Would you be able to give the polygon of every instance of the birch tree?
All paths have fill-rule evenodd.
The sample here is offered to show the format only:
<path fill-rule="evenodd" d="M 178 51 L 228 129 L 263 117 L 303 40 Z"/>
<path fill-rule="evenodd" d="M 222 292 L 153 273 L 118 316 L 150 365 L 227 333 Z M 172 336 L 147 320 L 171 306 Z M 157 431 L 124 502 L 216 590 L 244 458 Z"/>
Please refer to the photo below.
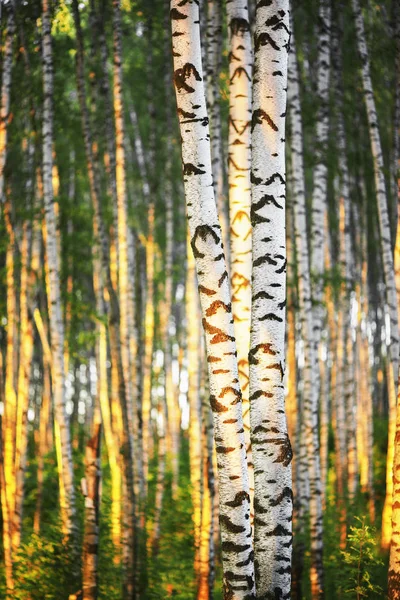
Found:
<path fill-rule="evenodd" d="M 224 578 L 224 597 L 239 599 L 254 595 L 255 589 L 250 522 L 249 488 L 241 406 L 241 393 L 239 384 L 228 275 L 222 246 L 221 229 L 218 219 L 212 183 L 212 172 L 207 112 L 203 81 L 198 6 L 196 2 L 182 3 L 176 0 L 171 0 L 171 12 L 174 67 L 174 80 L 182 143 L 182 157 L 185 191 L 192 250 L 195 258 L 201 304 L 203 328 L 205 332 L 210 390 L 210 402 L 213 413 L 219 477 L 221 543 Z"/>
<path fill-rule="evenodd" d="M 242 393 L 243 416 L 249 472 L 251 503 L 253 503 L 254 489 L 254 477 L 250 441 L 249 371 L 248 355 L 250 347 L 251 283 L 251 245 L 252 237 L 250 217 L 251 191 L 250 175 L 251 157 L 252 51 L 251 38 L 247 2 L 233 0 L 226 3 L 230 44 L 229 63 L 229 101 L 228 174 L 230 225 L 230 276 L 232 292 L 232 310 L 235 323 L 235 336 L 237 341 L 239 377 Z"/>
<path fill-rule="evenodd" d="M 255 565 L 257 597 L 289 597 L 290 591 L 292 534 L 291 530 L 292 512 L 291 462 L 292 452 L 288 435 L 284 406 L 285 334 L 286 278 L 285 204 L 285 131 L 287 68 L 290 34 L 289 27 L 289 3 L 285 0 L 257 6 L 256 10 L 252 121 L 252 154 L 251 173 L 252 193 L 251 214 L 253 255 L 252 260 L 252 305 L 249 361 L 250 365 L 250 410 L 251 434 L 255 481 L 254 518 Z"/>
<path fill-rule="evenodd" d="M 73 534 L 74 522 L 76 517 L 75 494 L 73 478 L 72 453 L 70 435 L 65 405 L 64 338 L 64 325 L 62 315 L 60 288 L 60 258 L 57 246 L 57 230 L 52 176 L 53 164 L 53 71 L 50 0 L 43 0 L 42 9 L 42 26 L 43 88 L 44 96 L 42 136 L 43 142 L 43 186 L 45 221 L 47 233 L 46 238 L 46 250 L 49 272 L 49 284 L 48 289 L 51 308 L 49 312 L 52 361 L 52 383 L 55 411 L 55 434 L 59 475 L 61 517 L 65 534 L 69 535 Z"/>

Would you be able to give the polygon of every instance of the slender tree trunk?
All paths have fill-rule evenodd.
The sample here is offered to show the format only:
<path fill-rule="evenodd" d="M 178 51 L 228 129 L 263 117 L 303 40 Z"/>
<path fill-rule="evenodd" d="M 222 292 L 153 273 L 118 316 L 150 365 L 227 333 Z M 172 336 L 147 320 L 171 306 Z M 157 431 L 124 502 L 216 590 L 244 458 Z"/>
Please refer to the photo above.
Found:
<path fill-rule="evenodd" d="M 225 253 L 228 258 L 230 250 L 229 239 L 229 223 L 227 213 L 224 179 L 224 166 L 222 136 L 220 98 L 220 78 L 222 51 L 222 0 L 207 0 L 207 30 L 206 35 L 207 47 L 207 67 L 203 66 L 203 71 L 206 76 L 206 84 L 207 104 L 210 123 L 212 166 L 214 191 L 222 232 Z"/>
<path fill-rule="evenodd" d="M 234 0 L 226 3 L 230 45 L 229 62 L 229 140 L 228 169 L 230 224 L 230 273 L 232 293 L 232 310 L 235 323 L 235 336 L 237 341 L 239 377 L 242 393 L 243 418 L 244 424 L 249 475 L 252 520 L 254 515 L 254 471 L 251 452 L 250 431 L 249 380 L 249 367 L 248 356 L 250 345 L 251 285 L 251 258 L 252 238 L 250 216 L 251 192 L 250 172 L 251 162 L 251 143 L 252 65 L 253 60 L 247 1 Z"/>
<path fill-rule="evenodd" d="M 65 380 L 63 351 L 64 347 L 64 329 L 61 306 L 60 283 L 60 260 L 57 248 L 57 230 L 52 177 L 53 157 L 52 151 L 53 139 L 53 72 L 50 7 L 49 0 L 43 0 L 42 24 L 43 28 L 43 73 L 44 95 L 43 124 L 43 184 L 45 217 L 47 234 L 46 239 L 46 249 L 49 272 L 49 303 L 51 304 L 50 319 L 53 389 L 55 412 L 56 442 L 60 489 L 60 506 L 64 534 L 72 535 L 75 525 L 76 508 L 75 503 L 75 494 L 73 478 L 72 453 L 69 426 L 65 406 Z"/>
<path fill-rule="evenodd" d="M 133 416 L 133 393 L 131 375 L 133 368 L 132 358 L 130 354 L 130 336 L 133 305 L 131 282 L 129 280 L 128 228 L 127 213 L 127 201 L 124 138 L 124 123 L 122 85 L 122 45 L 120 0 L 113 0 L 114 61 L 114 103 L 116 142 L 116 179 L 118 202 L 118 241 L 119 263 L 118 283 L 120 306 L 120 336 L 121 354 L 123 371 L 121 375 L 124 379 L 127 400 L 125 418 L 129 427 L 130 447 L 132 465 L 134 459 L 132 437 L 133 428 L 132 424 Z M 127 521 L 125 532 L 125 573 L 124 592 L 127 598 L 135 598 L 137 593 L 135 578 L 135 506 L 133 484 L 133 473 L 129 473 L 129 478 L 125 482 L 131 505 L 126 510 Z"/>
<path fill-rule="evenodd" d="M 10 2 L 3 7 L 7 15 L 7 20 L 5 36 L 5 42 L 2 66 L 1 99 L 0 110 L 0 202 L 4 204 L 4 185 L 5 179 L 4 172 L 7 154 L 7 131 L 9 118 L 10 102 L 10 96 L 12 76 L 13 49 L 14 43 L 15 26 L 14 7 L 13 2 Z"/>
<path fill-rule="evenodd" d="M 190 238 L 188 234 L 187 239 L 186 301 L 187 353 L 188 377 L 188 398 L 190 409 L 189 438 L 190 464 L 190 472 L 192 491 L 194 538 L 195 555 L 194 568 L 197 581 L 199 583 L 200 574 L 199 553 L 201 541 L 202 521 L 202 490 L 201 486 L 202 478 L 202 421 L 200 388 L 201 366 L 201 340 L 200 309 L 198 299 L 196 274 L 195 269 L 195 260 L 190 245 Z"/>
<path fill-rule="evenodd" d="M 4 479 L 2 486 L 3 543 L 7 593 L 10 597 L 14 588 L 12 550 L 13 522 L 16 488 L 14 459 L 15 453 L 15 440 L 17 413 L 17 398 L 15 386 L 14 367 L 14 360 L 16 349 L 16 329 L 15 325 L 16 305 L 15 262 L 14 258 L 15 252 L 15 233 L 11 222 L 10 205 L 8 200 L 4 206 L 5 223 L 8 236 L 8 242 L 6 254 L 7 317 L 6 355 L 5 366 L 5 380 L 4 413 L 2 417 L 2 474 Z"/>
<path fill-rule="evenodd" d="M 93 434 L 86 447 L 85 460 L 85 478 L 82 483 L 85 499 L 85 513 L 83 547 L 83 600 L 97 600 L 98 596 L 98 555 L 99 533 L 100 494 L 101 476 L 101 423 L 95 419 L 93 430 Z"/>
<path fill-rule="evenodd" d="M 254 570 L 251 539 L 249 489 L 240 392 L 228 275 L 223 253 L 221 233 L 215 202 L 212 183 L 212 172 L 207 113 L 203 82 L 198 4 L 192 3 L 183 5 L 177 0 L 171 0 L 171 11 L 175 85 L 182 143 L 182 162 L 192 250 L 195 257 L 206 343 L 210 386 L 210 401 L 213 412 L 219 477 L 220 516 L 225 599 L 239 600 L 254 594 Z"/>
<path fill-rule="evenodd" d="M 298 262 L 299 302 L 299 310 L 304 348 L 303 429 L 302 444 L 306 444 L 309 469 L 310 495 L 311 562 L 311 590 L 312 598 L 320 598 L 323 594 L 323 563 L 322 559 L 323 547 L 322 537 L 323 533 L 320 465 L 318 431 L 318 396 L 315 381 L 315 375 L 317 367 L 317 359 L 315 352 L 311 298 L 311 288 L 307 239 L 305 194 L 303 156 L 303 142 L 298 72 L 293 27 L 291 27 L 291 34 L 289 60 L 289 81 L 288 90 L 289 110 L 291 129 L 291 146 L 293 170 L 294 219 L 296 250 Z"/>
<path fill-rule="evenodd" d="M 252 126 L 252 156 L 251 175 L 252 189 L 251 222 L 253 230 L 251 337 L 249 357 L 250 369 L 250 422 L 255 481 L 254 509 L 255 513 L 254 526 L 255 566 L 257 598 L 280 595 L 288 597 L 290 590 L 292 535 L 291 522 L 292 518 L 291 451 L 284 408 L 285 330 L 286 285 L 285 178 L 285 126 L 288 54 L 290 34 L 289 29 L 289 4 L 287 0 L 279 0 L 267 6 L 257 6 L 256 11 Z"/>
<path fill-rule="evenodd" d="M 321 339 L 323 312 L 322 302 L 323 297 L 324 245 L 325 216 L 327 209 L 328 158 L 329 107 L 331 40 L 331 11 L 330 0 L 320 0 L 318 20 L 319 25 L 318 36 L 317 94 L 318 109 L 316 117 L 316 162 L 313 173 L 313 188 L 311 217 L 311 238 L 312 242 L 311 263 L 311 269 L 314 279 L 313 299 L 316 303 L 313 307 L 313 322 L 315 345 L 314 353 L 318 358 L 318 347 Z M 319 378 L 317 373 L 316 383 L 319 384 Z"/>

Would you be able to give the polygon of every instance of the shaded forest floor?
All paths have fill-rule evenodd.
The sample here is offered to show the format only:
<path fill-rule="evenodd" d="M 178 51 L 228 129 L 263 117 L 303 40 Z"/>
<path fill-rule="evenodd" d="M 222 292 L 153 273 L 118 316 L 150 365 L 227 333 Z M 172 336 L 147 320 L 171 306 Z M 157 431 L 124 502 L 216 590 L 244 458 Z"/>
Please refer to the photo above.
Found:
<path fill-rule="evenodd" d="M 335 471 L 331 461 L 329 472 L 327 503 L 325 514 L 324 554 L 326 599 L 357 598 L 357 585 L 362 585 L 366 598 L 385 598 L 388 557 L 379 551 L 380 526 L 385 486 L 385 465 L 387 430 L 386 420 L 375 419 L 375 432 L 374 467 L 376 502 L 376 518 L 375 529 L 370 527 L 366 499 L 360 492 L 352 507 L 348 509 L 348 540 L 345 553 L 340 548 L 339 516 L 335 494 Z M 40 536 L 33 534 L 33 520 L 36 504 L 36 480 L 37 466 L 32 438 L 26 484 L 27 488 L 23 525 L 24 537 L 20 552 L 16 560 L 16 581 L 15 600 L 68 600 L 68 596 L 81 589 L 79 560 L 72 563 L 70 549 L 63 544 L 58 517 L 58 501 L 56 463 L 55 455 L 51 454 L 46 458 L 43 505 Z M 195 596 L 193 561 L 194 556 L 188 439 L 183 435 L 180 456 L 180 485 L 177 499 L 173 502 L 171 494 L 171 474 L 167 469 L 159 552 L 156 558 L 147 559 L 141 584 L 147 590 L 140 596 L 145 600 L 163 599 L 170 597 L 182 600 L 193 600 Z M 120 567 L 114 564 L 110 528 L 110 478 L 107 457 L 104 456 L 99 562 L 100 584 L 100 600 L 122 600 Z M 84 474 L 83 461 L 84 436 L 82 432 L 75 438 L 74 459 L 77 487 Z M 148 520 L 151 525 L 154 515 L 154 505 L 157 465 L 155 459 L 150 466 Z M 308 583 L 309 552 L 304 533 L 305 552 L 301 598 L 310 599 Z M 221 600 L 221 569 L 217 563 L 214 600 Z M 0 598 L 5 597 L 4 565 L 0 565 Z M 83 495 L 77 494 L 81 521 L 83 516 Z M 334 440 L 331 433 L 330 446 L 332 457 Z M 295 547 L 302 541 L 298 536 Z M 82 521 L 80 531 L 84 531 Z"/>

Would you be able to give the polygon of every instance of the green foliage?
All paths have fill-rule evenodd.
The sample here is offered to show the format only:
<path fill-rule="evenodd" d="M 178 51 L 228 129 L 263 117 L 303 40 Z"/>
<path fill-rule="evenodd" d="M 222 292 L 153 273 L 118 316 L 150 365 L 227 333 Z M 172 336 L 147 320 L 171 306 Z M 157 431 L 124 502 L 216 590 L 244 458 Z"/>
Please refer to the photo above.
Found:
<path fill-rule="evenodd" d="M 15 561 L 15 585 L 14 596 L 15 600 L 58 600 L 64 598 L 79 589 L 79 574 L 74 559 L 75 555 L 70 546 L 63 541 L 60 526 L 48 528 L 45 536 L 32 535 L 27 543 L 22 544 Z"/>
<path fill-rule="evenodd" d="M 348 535 L 348 544 L 347 549 L 341 552 L 344 564 L 346 568 L 347 581 L 343 586 L 344 591 L 349 594 L 355 594 L 357 599 L 365 598 L 382 597 L 383 590 L 378 584 L 374 582 L 374 572 L 377 566 L 384 564 L 377 554 L 376 545 L 376 533 L 375 529 L 367 525 L 365 518 L 354 517 L 356 521 L 360 525 L 350 527 L 350 532 Z"/>

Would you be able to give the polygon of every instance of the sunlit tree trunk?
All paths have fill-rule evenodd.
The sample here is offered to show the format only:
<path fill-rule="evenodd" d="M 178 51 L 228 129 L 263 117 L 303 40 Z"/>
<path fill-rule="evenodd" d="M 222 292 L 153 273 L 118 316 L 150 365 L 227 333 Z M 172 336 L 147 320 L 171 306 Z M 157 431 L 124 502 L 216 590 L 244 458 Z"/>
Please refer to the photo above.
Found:
<path fill-rule="evenodd" d="M 235 323 L 235 336 L 237 341 L 239 377 L 242 393 L 243 416 L 248 464 L 251 502 L 252 506 L 251 511 L 253 516 L 254 482 L 254 472 L 251 453 L 250 436 L 249 373 L 248 355 L 250 347 L 251 283 L 251 253 L 252 241 L 250 215 L 251 193 L 250 171 L 251 157 L 252 53 L 252 47 L 248 13 L 247 1 L 234 0 L 226 3 L 230 46 L 229 61 L 229 139 L 228 170 L 230 229 L 230 274 L 232 293 L 232 310 Z"/>
<path fill-rule="evenodd" d="M 62 316 L 60 289 L 60 259 L 57 248 L 57 230 L 54 202 L 52 174 L 53 160 L 52 148 L 53 140 L 53 73 L 50 8 L 49 0 L 43 0 L 42 26 L 43 30 L 43 74 L 44 96 L 43 123 L 43 186 L 45 217 L 47 234 L 46 239 L 46 250 L 49 272 L 50 331 L 52 358 L 52 378 L 55 413 L 55 435 L 59 475 L 60 493 L 60 506 L 64 533 L 70 536 L 73 532 L 76 511 L 70 434 L 65 406 L 64 339 L 64 326 Z"/>
<path fill-rule="evenodd" d="M 288 436 L 284 402 L 286 271 L 285 197 L 286 193 L 285 152 L 285 126 L 288 54 L 290 34 L 289 29 L 289 0 L 278 0 L 267 6 L 257 6 L 256 10 L 252 123 L 252 156 L 251 173 L 252 193 L 251 216 L 253 249 L 252 256 L 252 305 L 249 361 L 250 365 L 250 421 L 255 483 L 254 508 L 254 537 L 257 598 L 280 595 L 287 596 L 290 592 L 292 529 L 291 443 Z"/>
<path fill-rule="evenodd" d="M 210 123 L 210 130 L 212 165 L 214 191 L 216 200 L 218 213 L 221 225 L 225 253 L 228 258 L 230 252 L 229 241 L 229 225 L 226 202 L 224 180 L 224 168 L 225 164 L 223 156 L 224 152 L 222 140 L 220 97 L 220 76 L 222 57 L 222 0 L 204 0 L 204 10 L 207 3 L 207 20 L 206 37 L 202 37 L 206 43 L 206 58 L 207 64 L 202 66 L 206 81 L 206 94 L 208 111 Z"/>
<path fill-rule="evenodd" d="M 9 118 L 10 102 L 10 95 L 12 75 L 13 50 L 15 29 L 14 6 L 14 2 L 10 2 L 2 8 L 7 14 L 4 50 L 2 61 L 1 103 L 0 106 L 0 202 L 4 203 L 4 170 L 6 162 L 7 150 L 7 131 Z"/>
<path fill-rule="evenodd" d="M 93 427 L 93 433 L 86 447 L 85 458 L 85 477 L 82 482 L 82 487 L 85 498 L 84 532 L 83 543 L 83 562 L 82 573 L 83 583 L 82 587 L 83 591 L 83 600 L 97 600 L 98 596 L 98 566 L 99 532 L 100 496 L 101 474 L 101 431 L 102 429 L 100 419 L 95 417 Z"/>
<path fill-rule="evenodd" d="M 198 299 L 196 274 L 195 269 L 195 260 L 190 245 L 190 238 L 188 234 L 187 239 L 186 301 L 187 353 L 188 377 L 188 398 L 190 409 L 189 440 L 190 462 L 190 475 L 191 479 L 193 511 L 192 515 L 194 530 L 195 561 L 194 566 L 196 578 L 199 579 L 199 551 L 200 547 L 202 504 L 202 491 L 201 487 L 202 477 L 202 424 L 200 386 L 201 368 L 201 340 L 200 309 Z"/>
<path fill-rule="evenodd" d="M 131 460 L 132 464 L 134 459 L 132 438 L 133 432 L 133 394 L 131 374 L 133 365 L 130 350 L 130 337 L 132 312 L 133 308 L 131 283 L 129 279 L 130 270 L 129 265 L 128 243 L 127 198 L 124 141 L 124 124 L 122 82 L 122 48 L 120 0 L 113 0 L 114 79 L 113 87 L 116 140 L 116 179 L 118 203 L 118 263 L 119 267 L 118 278 L 118 285 L 120 308 L 120 335 L 121 355 L 123 372 L 119 376 L 124 378 L 126 397 L 126 411 L 123 417 L 128 420 L 124 427 L 129 426 Z M 133 468 L 129 475 L 129 480 L 125 478 L 126 489 L 132 506 L 126 507 L 125 513 L 126 521 L 124 535 L 125 546 L 124 551 L 125 574 L 124 591 L 127 598 L 135 598 L 137 591 L 135 587 L 135 541 L 134 531 L 135 523 L 135 515 L 133 481 Z"/>
<path fill-rule="evenodd" d="M 212 184 L 212 171 L 207 112 L 203 82 L 198 5 L 194 3 L 182 4 L 177 0 L 171 0 L 171 11 L 175 86 L 182 143 L 182 155 L 184 182 L 192 250 L 195 257 L 202 313 L 203 327 L 205 332 L 210 389 L 210 403 L 213 411 L 219 478 L 220 516 L 225 598 L 242 599 L 255 593 L 254 570 L 251 540 L 249 490 L 239 382 L 228 275 L 222 245 L 221 229 L 219 224 Z"/>
<path fill-rule="evenodd" d="M 99 399 L 104 428 L 104 432 L 110 465 L 112 484 L 112 537 L 116 552 L 115 557 L 117 561 L 119 556 L 121 529 L 120 521 L 121 509 L 121 474 L 118 462 L 118 445 L 115 432 L 113 432 L 110 414 L 108 391 L 108 383 L 106 366 L 107 356 L 107 334 L 105 325 L 101 320 L 105 315 L 103 295 L 104 284 L 106 287 L 109 272 L 105 234 L 99 214 L 94 219 L 95 242 L 93 252 L 94 280 L 94 287 L 98 316 L 97 331 L 98 335 L 96 352 L 99 383 Z M 84 74 L 84 51 L 79 9 L 77 0 L 73 0 L 74 17 L 77 36 L 76 70 L 78 91 L 80 104 L 87 165 L 92 203 L 98 214 L 100 205 L 100 185 L 98 167 L 93 152 L 93 143 L 86 97 Z M 111 299 L 111 312 L 115 313 L 115 301 Z M 112 319 L 114 328 L 119 324 L 114 321 L 115 315 Z M 113 285 L 108 284 L 109 291 Z"/>
<path fill-rule="evenodd" d="M 13 520 L 15 504 L 16 483 L 14 458 L 15 454 L 15 439 L 17 415 L 17 399 L 14 363 L 17 346 L 15 321 L 16 315 L 15 248 L 16 243 L 14 230 L 11 220 L 11 208 L 8 199 L 4 207 L 4 213 L 6 229 L 8 236 L 8 241 L 6 253 L 6 272 L 7 324 L 6 345 L 4 413 L 2 417 L 2 472 L 3 477 L 1 494 L 3 522 L 3 543 L 7 593 L 11 594 L 14 588 L 12 554 Z"/>
<path fill-rule="evenodd" d="M 298 71 L 293 28 L 291 26 L 291 34 L 289 60 L 289 75 L 288 94 L 291 131 L 291 145 L 293 173 L 294 220 L 299 294 L 298 298 L 300 319 L 304 346 L 304 365 L 303 414 L 302 443 L 307 447 L 307 458 L 309 467 L 310 501 L 309 507 L 311 538 L 311 592 L 313 598 L 320 598 L 323 593 L 323 564 L 322 560 L 323 546 L 322 536 L 323 532 L 320 465 L 318 431 L 318 397 L 315 376 L 317 368 L 317 358 L 315 354 L 312 307 L 311 302 L 311 288 L 307 239 L 305 194 L 303 156 L 303 141 Z"/>

